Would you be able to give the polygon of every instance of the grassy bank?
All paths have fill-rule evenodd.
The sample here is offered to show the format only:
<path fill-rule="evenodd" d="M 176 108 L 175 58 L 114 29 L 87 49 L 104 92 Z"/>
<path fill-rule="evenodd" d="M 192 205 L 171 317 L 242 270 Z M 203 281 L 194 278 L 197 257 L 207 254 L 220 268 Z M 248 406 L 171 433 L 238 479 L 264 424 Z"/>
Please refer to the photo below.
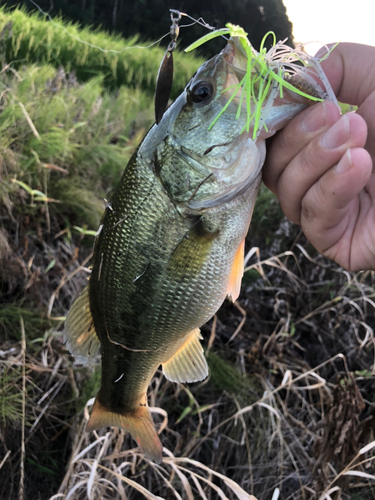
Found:
<path fill-rule="evenodd" d="M 195 385 L 171 384 L 157 371 L 150 387 L 150 402 L 165 451 L 164 461 L 159 467 L 145 459 L 128 436 L 118 428 L 88 434 L 84 430 L 92 400 L 100 384 L 99 361 L 91 367 L 77 365 L 62 343 L 63 319 L 88 277 L 93 240 L 106 199 L 110 199 L 126 164 L 153 119 L 152 87 L 161 53 L 157 48 L 138 52 L 143 64 L 126 60 L 132 69 L 128 76 L 117 68 L 125 64 L 113 54 L 99 61 L 86 46 L 43 20 L 17 11 L 10 15 L 1 10 L 2 28 L 12 18 L 12 27 L 1 35 L 7 50 L 0 79 L 0 499 L 108 499 L 254 499 L 319 499 L 368 500 L 375 497 L 371 475 L 375 475 L 374 447 L 363 450 L 374 439 L 375 421 L 373 398 L 374 377 L 375 279 L 374 272 L 348 273 L 314 252 L 298 229 L 284 218 L 274 197 L 265 189 L 261 189 L 246 246 L 249 258 L 239 300 L 233 305 L 227 301 L 212 321 L 203 327 L 204 345 L 210 369 L 210 379 Z M 105 35 L 64 25 L 83 40 L 117 50 L 124 44 Z M 178 85 L 183 86 L 191 75 L 178 70 Z M 187 58 L 186 68 L 198 63 Z"/>
<path fill-rule="evenodd" d="M 61 64 L 67 72 L 74 71 L 80 81 L 86 81 L 95 76 L 102 76 L 105 87 L 112 90 L 124 85 L 143 89 L 153 94 L 155 87 L 156 76 L 160 62 L 164 54 L 164 50 L 156 45 L 144 49 L 138 46 L 145 46 L 151 43 L 134 38 L 124 39 L 119 36 L 113 36 L 101 31 L 94 31 L 87 28 L 80 28 L 74 24 L 57 18 L 53 19 L 53 23 L 38 14 L 31 15 L 22 9 L 10 11 L 3 7 L 0 11 L 0 34 L 2 58 L 11 63 L 13 67 L 18 68 L 24 64 L 37 64 L 48 63 L 58 68 Z M 202 62 L 190 55 L 175 53 L 175 76 L 172 97 L 176 97 Z"/>
<path fill-rule="evenodd" d="M 141 137 L 152 122 L 152 98 L 141 91 L 132 90 L 122 86 L 116 94 L 108 94 L 103 85 L 103 76 L 96 77 L 81 85 L 72 73 L 66 74 L 62 68 L 57 71 L 50 65 L 39 66 L 30 66 L 17 72 L 5 71 L 0 78 L 0 87 L 3 91 L 3 105 L 0 125 L 3 189 L 1 195 L 1 202 L 9 208 L 13 206 L 16 192 L 23 198 L 26 204 L 24 211 L 34 212 L 43 206 L 54 213 L 70 215 L 69 220 L 78 224 L 86 223 L 91 229 L 96 228 L 103 206 L 102 200 L 115 186 L 125 166 Z M 58 201 L 47 201 L 48 197 Z"/>

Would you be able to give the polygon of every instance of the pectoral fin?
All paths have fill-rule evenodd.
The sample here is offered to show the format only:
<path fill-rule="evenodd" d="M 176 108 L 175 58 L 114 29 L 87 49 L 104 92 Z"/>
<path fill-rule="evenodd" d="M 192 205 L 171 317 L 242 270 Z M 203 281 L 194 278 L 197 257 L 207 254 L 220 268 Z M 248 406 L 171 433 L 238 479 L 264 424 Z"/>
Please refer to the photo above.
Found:
<path fill-rule="evenodd" d="M 162 445 L 158 436 L 148 407 L 140 404 L 139 409 L 131 413 L 120 414 L 112 412 L 100 403 L 96 397 L 92 412 L 88 423 L 85 430 L 89 431 L 104 427 L 113 426 L 120 427 L 129 432 L 140 448 L 149 458 L 157 463 L 161 463 L 162 459 Z"/>
<path fill-rule="evenodd" d="M 200 341 L 201 337 L 199 329 L 193 330 L 184 343 L 174 355 L 166 362 L 162 364 L 163 373 L 169 381 L 178 382 L 194 382 L 202 380 L 206 378 L 208 374 L 208 367 Z"/>
<path fill-rule="evenodd" d="M 240 293 L 242 279 L 244 271 L 244 248 L 245 240 L 243 240 L 238 249 L 233 263 L 229 279 L 227 294 L 231 299 L 234 303 L 236 301 Z"/>
<path fill-rule="evenodd" d="M 89 298 L 89 289 L 87 285 L 74 303 L 70 310 L 65 324 L 64 335 L 64 340 L 67 347 L 72 354 L 77 357 L 80 361 L 85 362 L 94 358 L 97 354 L 100 347 L 100 342 L 96 333 L 90 309 Z"/>

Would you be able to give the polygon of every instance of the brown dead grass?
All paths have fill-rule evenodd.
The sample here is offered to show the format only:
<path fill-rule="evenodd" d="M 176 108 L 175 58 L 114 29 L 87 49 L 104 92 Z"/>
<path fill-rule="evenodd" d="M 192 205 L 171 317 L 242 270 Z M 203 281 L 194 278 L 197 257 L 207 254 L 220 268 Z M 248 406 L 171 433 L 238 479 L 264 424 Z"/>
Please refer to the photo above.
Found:
<path fill-rule="evenodd" d="M 49 499 L 136 499 L 140 498 L 187 499 L 318 499 L 374 499 L 375 457 L 373 388 L 374 380 L 374 312 L 375 302 L 374 277 L 372 272 L 349 274 L 319 256 L 312 258 L 305 249 L 307 244 L 301 240 L 288 251 L 262 259 L 262 251 L 251 250 L 248 270 L 255 269 L 260 273 L 244 290 L 237 305 L 226 304 L 206 328 L 206 339 L 210 338 L 210 350 L 235 368 L 238 378 L 232 381 L 236 389 L 222 388 L 213 370 L 208 381 L 190 386 L 168 383 L 158 371 L 152 382 L 149 396 L 164 448 L 164 462 L 159 466 L 148 461 L 125 433 L 118 428 L 88 434 L 84 431 L 92 398 L 82 411 L 66 420 L 62 406 L 67 399 L 77 397 L 82 381 L 82 369 L 72 363 L 61 345 L 58 327 L 49 331 L 37 356 L 26 358 L 26 379 L 35 384 L 32 373 L 43 374 L 37 385 L 40 396 L 28 395 L 29 423 L 25 433 L 26 459 L 29 453 L 28 444 L 46 431 L 46 418 L 54 429 L 52 440 L 63 431 L 69 444 L 67 466 L 59 487 Z M 22 350 L 18 345 L 18 352 L 8 365 L 22 364 Z M 13 455 L 19 454 L 21 440 L 17 441 Z M 82 269 L 73 279 L 86 272 Z M 14 478 L 20 475 L 13 469 Z"/>
<path fill-rule="evenodd" d="M 250 248 L 242 293 L 238 304 L 226 303 L 213 320 L 203 329 L 209 348 L 210 378 L 202 383 L 189 386 L 168 383 L 158 371 L 152 381 L 149 396 L 164 447 L 164 460 L 160 466 L 150 463 L 122 430 L 114 429 L 85 433 L 89 402 L 97 388 L 96 371 L 76 365 L 61 343 L 62 317 L 87 278 L 87 249 L 81 253 L 76 247 L 44 233 L 43 250 L 30 260 L 30 252 L 37 248 L 37 238 L 33 235 L 22 253 L 13 245 L 6 246 L 7 256 L 20 266 L 24 281 L 19 284 L 3 281 L 9 306 L 16 290 L 24 286 L 24 297 L 44 305 L 44 314 L 51 317 L 37 336 L 28 334 L 29 321 L 24 317 L 26 350 L 22 338 L 22 319 L 18 318 L 19 339 L 7 333 L 0 347 L 0 368 L 3 380 L 8 380 L 0 395 L 20 393 L 26 396 L 19 401 L 19 418 L 3 423 L 0 438 L 1 499 L 21 498 L 104 499 L 172 498 L 185 499 L 322 499 L 375 499 L 374 481 L 374 321 L 375 293 L 373 272 L 348 273 L 319 256 L 308 254 L 311 250 L 295 228 L 282 220 L 280 228 L 289 225 L 289 233 L 282 245 L 290 250 L 273 255 L 265 248 Z M 43 273 L 52 258 L 56 261 L 53 272 Z"/>

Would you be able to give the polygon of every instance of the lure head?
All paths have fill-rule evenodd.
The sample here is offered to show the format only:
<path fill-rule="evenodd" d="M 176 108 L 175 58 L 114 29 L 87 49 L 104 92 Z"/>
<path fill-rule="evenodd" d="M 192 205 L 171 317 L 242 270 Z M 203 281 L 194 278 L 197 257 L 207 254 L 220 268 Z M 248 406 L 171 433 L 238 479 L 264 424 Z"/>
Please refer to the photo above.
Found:
<path fill-rule="evenodd" d="M 236 37 L 230 39 L 226 47 L 220 54 L 201 66 L 186 88 L 187 100 L 190 107 L 186 106 L 179 120 L 179 128 L 187 113 L 193 109 L 197 111 L 194 118 L 198 124 L 202 120 L 202 115 L 208 123 L 208 129 L 214 131 L 221 136 L 226 136 L 230 139 L 233 133 L 237 136 L 245 131 L 250 132 L 253 139 L 258 138 L 263 139 L 272 135 L 281 128 L 296 114 L 310 104 L 308 99 L 286 88 L 280 89 L 277 81 L 272 78 L 266 57 L 259 54 L 250 46 L 245 49 L 243 39 Z M 304 82 L 301 77 L 298 84 L 304 89 Z M 188 132 L 189 137 L 189 126 L 183 133 Z M 289 77 L 279 77 L 284 80 Z"/>

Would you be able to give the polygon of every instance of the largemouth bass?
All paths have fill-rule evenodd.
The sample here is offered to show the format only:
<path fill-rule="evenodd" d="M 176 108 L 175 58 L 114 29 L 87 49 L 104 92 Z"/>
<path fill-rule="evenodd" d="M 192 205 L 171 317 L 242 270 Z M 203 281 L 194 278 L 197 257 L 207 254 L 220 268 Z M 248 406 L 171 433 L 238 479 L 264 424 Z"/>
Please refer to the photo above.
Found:
<path fill-rule="evenodd" d="M 252 130 L 243 132 L 246 122 L 246 112 L 236 118 L 240 99 L 235 97 L 212 129 L 207 129 L 231 96 L 231 90 L 243 77 L 247 62 L 240 44 L 230 39 L 226 48 L 218 55 L 201 66 L 183 92 L 165 113 L 159 124 L 152 127 L 129 162 L 97 233 L 92 272 L 88 285 L 73 305 L 66 321 L 65 336 L 68 347 L 77 357 L 93 358 L 101 346 L 102 366 L 101 387 L 96 397 L 87 430 L 114 425 L 128 430 L 146 455 L 157 462 L 161 462 L 162 448 L 147 405 L 147 387 L 160 364 L 167 380 L 178 382 L 196 382 L 208 376 L 208 369 L 201 344 L 199 328 L 212 317 L 228 295 L 235 301 L 239 294 L 244 265 L 244 242 L 249 226 L 261 178 L 261 170 L 266 154 L 265 140 L 307 105 L 307 100 L 286 92 L 283 98 L 277 97 L 267 115 L 266 124 L 255 141 Z"/>

